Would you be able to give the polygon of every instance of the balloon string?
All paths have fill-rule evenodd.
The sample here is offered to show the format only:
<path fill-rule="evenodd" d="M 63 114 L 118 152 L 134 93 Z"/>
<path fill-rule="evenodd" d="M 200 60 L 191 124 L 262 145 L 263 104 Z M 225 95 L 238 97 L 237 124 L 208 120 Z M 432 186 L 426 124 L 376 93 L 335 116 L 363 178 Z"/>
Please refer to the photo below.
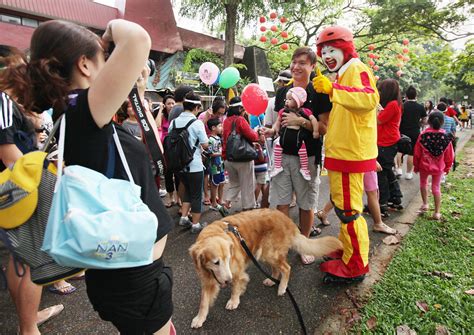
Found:
<path fill-rule="evenodd" d="M 266 151 L 269 159 L 268 166 L 270 170 L 273 165 L 273 159 L 272 155 L 268 149 L 268 143 L 269 139 L 267 138 L 265 138 L 264 145 Z M 259 127 L 263 127 L 263 126 L 259 117 L 260 116 L 257 116 L 257 120 L 258 120 Z"/>

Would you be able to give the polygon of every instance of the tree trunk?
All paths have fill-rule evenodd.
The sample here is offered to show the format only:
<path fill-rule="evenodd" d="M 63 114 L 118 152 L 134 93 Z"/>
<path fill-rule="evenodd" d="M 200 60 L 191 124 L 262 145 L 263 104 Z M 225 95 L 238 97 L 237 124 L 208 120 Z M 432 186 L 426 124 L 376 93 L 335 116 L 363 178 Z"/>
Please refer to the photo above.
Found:
<path fill-rule="evenodd" d="M 224 62 L 224 69 L 230 65 L 234 63 L 234 59 L 235 33 L 237 21 L 237 17 L 238 1 L 228 1 L 225 5 L 226 16 L 225 37 Z"/>

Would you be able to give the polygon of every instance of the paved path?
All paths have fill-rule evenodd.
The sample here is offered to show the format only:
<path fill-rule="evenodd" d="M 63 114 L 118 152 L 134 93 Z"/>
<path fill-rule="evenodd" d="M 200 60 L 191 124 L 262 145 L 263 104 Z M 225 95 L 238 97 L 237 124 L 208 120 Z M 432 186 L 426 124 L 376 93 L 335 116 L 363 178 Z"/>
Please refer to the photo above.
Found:
<path fill-rule="evenodd" d="M 292 306 L 287 296 L 278 297 L 276 288 L 267 288 L 262 285 L 263 276 L 252 264 L 249 268 L 250 280 L 247 291 L 242 297 L 240 307 L 234 311 L 225 311 L 225 305 L 230 296 L 230 289 L 222 289 L 203 327 L 199 330 L 192 330 L 189 325 L 198 310 L 200 295 L 200 286 L 190 257 L 187 250 L 196 237 L 176 226 L 169 236 L 164 261 L 174 269 L 174 287 L 173 291 L 175 308 L 173 320 L 179 334 L 290 334 L 299 333 L 300 327 Z M 300 307 L 309 333 L 313 333 L 324 318 L 336 309 L 339 295 L 345 294 L 346 286 L 322 285 L 322 274 L 318 268 L 319 260 L 315 265 L 303 266 L 295 253 L 290 252 L 289 259 L 292 270 L 289 287 L 293 293 Z M 59 316 L 43 325 L 40 330 L 45 334 L 115 334 L 116 332 L 112 326 L 98 318 L 88 302 L 84 282 L 72 282 L 79 289 L 69 296 L 58 296 L 44 290 L 41 307 L 59 303 L 65 304 L 65 309 Z M 13 305 L 7 291 L 0 291 L 0 334 L 15 334 L 17 321 Z M 404 195 L 403 202 L 405 206 L 418 194 L 418 180 L 416 175 L 412 181 L 401 179 L 400 184 Z M 339 230 L 336 218 L 333 213 L 330 217 L 331 226 L 323 228 L 323 235 L 337 236 Z M 320 208 L 328 198 L 328 188 L 327 177 L 322 177 L 321 190 L 319 202 Z M 372 253 L 385 235 L 372 232 L 369 228 Z M 209 211 L 202 217 L 209 222 L 218 218 L 218 214 Z M 0 246 L 0 264 L 7 264 L 7 252 Z M 472 131 L 460 132 L 461 141 L 471 135 Z M 401 213 L 393 213 L 387 223 L 397 218 Z M 292 219 L 296 219 L 297 212 L 295 208 L 291 212 Z M 177 207 L 171 209 L 171 213 L 177 218 Z M 373 223 L 371 218 L 366 217 L 370 228 Z"/>

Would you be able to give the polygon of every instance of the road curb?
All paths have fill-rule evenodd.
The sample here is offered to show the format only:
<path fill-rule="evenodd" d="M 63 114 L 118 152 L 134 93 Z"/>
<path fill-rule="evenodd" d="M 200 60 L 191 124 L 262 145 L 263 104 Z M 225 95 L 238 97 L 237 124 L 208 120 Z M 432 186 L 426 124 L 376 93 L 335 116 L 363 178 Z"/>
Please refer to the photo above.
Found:
<path fill-rule="evenodd" d="M 364 281 L 356 286 L 348 286 L 345 292 L 346 294 L 340 296 L 339 306 L 334 308 L 334 312 L 326 318 L 318 328 L 314 332 L 315 335 L 323 334 L 327 335 L 332 334 L 341 334 L 348 333 L 353 324 L 359 321 L 360 317 L 357 310 L 365 305 L 371 295 L 373 286 L 381 279 L 386 270 L 388 265 L 399 248 L 403 240 L 403 238 L 410 230 L 417 217 L 416 211 L 422 204 L 421 198 L 417 192 L 403 214 L 389 225 L 398 231 L 400 238 L 400 243 L 395 245 L 387 245 L 381 242 L 373 248 L 372 254 L 370 257 L 370 272 Z M 465 145 L 471 138 L 473 134 L 473 130 L 469 130 L 460 136 L 456 152 L 458 153 L 462 151 Z"/>

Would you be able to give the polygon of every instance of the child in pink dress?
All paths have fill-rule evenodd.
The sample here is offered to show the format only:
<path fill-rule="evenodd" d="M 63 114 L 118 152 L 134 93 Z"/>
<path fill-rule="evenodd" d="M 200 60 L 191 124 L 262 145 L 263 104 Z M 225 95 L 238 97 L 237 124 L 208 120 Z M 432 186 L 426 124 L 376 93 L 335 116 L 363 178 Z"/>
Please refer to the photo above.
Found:
<path fill-rule="evenodd" d="M 298 87 L 292 87 L 286 95 L 285 108 L 280 110 L 278 114 L 278 118 L 273 127 L 274 132 L 280 134 L 280 137 L 274 141 L 274 149 L 273 147 L 274 161 L 273 168 L 270 173 L 270 176 L 273 177 L 283 171 L 282 164 L 282 154 L 284 150 L 284 146 L 283 142 L 288 131 L 293 133 L 296 129 L 297 145 L 299 146 L 298 153 L 300 160 L 300 172 L 304 179 L 310 181 L 311 177 L 308 165 L 308 158 L 305 143 L 305 131 L 299 126 L 293 126 L 281 127 L 282 117 L 283 113 L 292 113 L 307 118 L 311 122 L 313 129 L 313 137 L 318 138 L 319 137 L 317 120 L 309 109 L 300 107 L 306 102 L 307 94 L 305 89 Z"/>
<path fill-rule="evenodd" d="M 428 121 L 429 128 L 422 132 L 418 138 L 414 150 L 414 171 L 420 173 L 420 190 L 423 202 L 419 211 L 420 215 L 429 209 L 427 195 L 427 184 L 428 176 L 432 176 L 432 193 L 434 198 L 435 208 L 433 218 L 437 220 L 441 218 L 440 208 L 441 204 L 441 193 L 440 186 L 443 173 L 448 173 L 453 163 L 454 156 L 454 152 L 452 144 L 452 136 L 448 134 L 441 128 L 444 122 L 444 116 L 440 111 L 430 113 Z"/>

